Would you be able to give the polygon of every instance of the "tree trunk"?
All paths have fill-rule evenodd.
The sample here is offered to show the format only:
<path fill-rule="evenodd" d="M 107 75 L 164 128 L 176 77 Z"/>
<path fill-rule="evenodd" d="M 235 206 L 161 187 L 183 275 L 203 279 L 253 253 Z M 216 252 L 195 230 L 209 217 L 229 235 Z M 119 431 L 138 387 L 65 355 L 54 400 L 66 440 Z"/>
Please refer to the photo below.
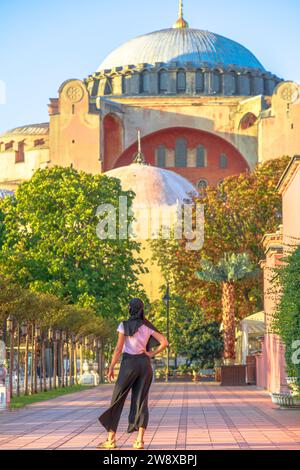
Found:
<path fill-rule="evenodd" d="M 24 394 L 27 395 L 28 395 L 28 360 L 29 340 L 29 336 L 28 332 L 27 332 L 25 340 L 25 359 L 24 378 Z"/>
<path fill-rule="evenodd" d="M 38 338 L 35 338 L 34 341 L 34 393 L 38 393 L 37 378 L 38 357 Z"/>
<path fill-rule="evenodd" d="M 20 396 L 20 327 L 18 322 L 17 325 L 17 396 Z"/>
<path fill-rule="evenodd" d="M 80 344 L 80 380 L 82 379 L 83 371 L 83 346 L 84 345 Z"/>
<path fill-rule="evenodd" d="M 43 382 L 43 391 L 45 392 L 47 391 L 46 374 L 46 368 L 45 351 L 45 341 L 43 337 L 41 347 L 42 360 L 42 364 Z"/>
<path fill-rule="evenodd" d="M 65 382 L 64 373 L 65 375 L 64 366 L 64 342 L 65 341 L 61 340 L 60 344 L 61 356 L 60 354 L 61 364 L 61 387 L 63 387 L 65 386 Z"/>
<path fill-rule="evenodd" d="M 13 396 L 13 380 L 14 360 L 14 327 L 11 332 L 10 330 L 10 357 L 9 376 L 9 382 L 10 394 L 10 398 L 14 397 Z"/>
<path fill-rule="evenodd" d="M 235 288 L 234 283 L 230 282 L 224 282 L 222 285 L 222 300 L 223 320 L 224 342 L 224 358 L 225 364 L 234 364 L 235 360 Z"/>
<path fill-rule="evenodd" d="M 58 360 L 57 353 L 57 342 L 58 341 L 54 340 L 53 345 L 53 352 L 54 356 L 53 361 L 53 388 L 56 389 L 57 387 L 57 377 L 58 373 L 57 368 L 58 370 L 57 364 Z"/>
<path fill-rule="evenodd" d="M 65 385 L 67 388 L 69 384 L 68 377 L 68 366 L 70 369 L 69 358 L 69 340 L 67 336 L 66 341 L 66 366 L 65 381 Z"/>
<path fill-rule="evenodd" d="M 35 327 L 34 323 L 32 323 L 31 340 L 31 361 L 30 380 L 30 394 L 32 395 L 34 392 L 34 386 L 33 382 L 34 372 L 34 335 Z"/>
<path fill-rule="evenodd" d="M 74 356 L 73 349 L 73 343 L 72 339 L 70 339 L 69 348 L 69 384 L 70 386 L 74 384 L 73 367 L 73 360 Z"/>
<path fill-rule="evenodd" d="M 77 367 L 77 344 L 75 341 L 74 346 L 74 382 L 77 386 L 78 384 Z"/>

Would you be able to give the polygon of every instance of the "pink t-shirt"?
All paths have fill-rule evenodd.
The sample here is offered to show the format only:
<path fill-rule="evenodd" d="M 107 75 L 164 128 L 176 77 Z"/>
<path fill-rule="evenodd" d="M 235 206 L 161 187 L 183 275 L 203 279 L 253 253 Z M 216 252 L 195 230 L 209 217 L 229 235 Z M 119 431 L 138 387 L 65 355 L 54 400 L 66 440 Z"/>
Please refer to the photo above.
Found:
<path fill-rule="evenodd" d="M 122 351 L 130 354 L 141 354 L 146 348 L 146 346 L 150 337 L 155 331 L 145 325 L 141 325 L 137 331 L 133 336 L 125 336 L 125 341 L 124 346 Z M 118 325 L 117 331 L 124 334 L 124 327 L 122 322 Z"/>

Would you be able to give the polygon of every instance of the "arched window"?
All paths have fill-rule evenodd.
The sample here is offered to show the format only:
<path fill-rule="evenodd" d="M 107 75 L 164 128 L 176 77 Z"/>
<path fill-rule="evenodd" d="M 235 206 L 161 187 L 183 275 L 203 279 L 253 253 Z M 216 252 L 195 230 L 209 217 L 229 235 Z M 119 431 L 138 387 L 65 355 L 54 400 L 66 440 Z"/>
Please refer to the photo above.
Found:
<path fill-rule="evenodd" d="M 201 168 L 207 167 L 206 166 L 206 151 L 204 146 L 200 145 L 197 147 L 196 162 L 196 167 Z"/>
<path fill-rule="evenodd" d="M 204 92 L 204 74 L 201 70 L 197 70 L 199 71 L 196 71 L 196 80 L 195 78 L 196 86 L 196 93 L 200 93 Z"/>
<path fill-rule="evenodd" d="M 240 122 L 240 128 L 243 130 L 245 130 L 251 127 L 256 123 L 257 119 L 257 118 L 253 113 L 249 112 L 243 116 L 243 117 Z"/>
<path fill-rule="evenodd" d="M 122 94 L 126 94 L 126 76 L 123 75 L 122 78 Z"/>
<path fill-rule="evenodd" d="M 238 93 L 238 77 L 236 72 L 232 71 L 231 74 L 231 94 L 233 95 L 237 95 Z"/>
<path fill-rule="evenodd" d="M 205 179 L 203 178 L 198 181 L 197 186 L 200 191 L 205 191 L 208 186 L 208 181 Z"/>
<path fill-rule="evenodd" d="M 185 139 L 179 139 L 176 141 L 175 158 L 175 167 L 186 167 L 187 165 L 187 143 Z"/>
<path fill-rule="evenodd" d="M 14 141 L 10 141 L 10 142 L 5 143 L 4 150 L 6 151 L 12 149 L 13 149 L 13 147 Z"/>
<path fill-rule="evenodd" d="M 143 71 L 141 75 L 140 76 L 140 93 L 149 93 L 150 91 L 150 75 L 149 71 Z"/>
<path fill-rule="evenodd" d="M 157 149 L 156 154 L 156 158 L 157 166 L 163 168 L 167 167 L 166 166 L 166 148 L 164 145 L 160 145 Z"/>
<path fill-rule="evenodd" d="M 178 93 L 182 93 L 186 92 L 186 74 L 184 70 L 179 70 L 177 73 L 177 91 Z"/>
<path fill-rule="evenodd" d="M 250 72 L 248 72 L 247 75 L 246 75 L 249 82 L 249 95 L 253 95 L 254 94 L 253 91 L 253 78 Z"/>
<path fill-rule="evenodd" d="M 168 72 L 164 70 L 161 70 L 159 73 L 159 92 L 162 93 L 166 93 L 168 90 Z"/>
<path fill-rule="evenodd" d="M 219 164 L 220 168 L 225 169 L 228 167 L 228 159 L 226 154 L 222 153 L 220 156 L 220 159 Z"/>
<path fill-rule="evenodd" d="M 106 80 L 104 92 L 105 95 L 109 95 L 112 94 L 112 78 L 110 77 L 109 76 Z"/>

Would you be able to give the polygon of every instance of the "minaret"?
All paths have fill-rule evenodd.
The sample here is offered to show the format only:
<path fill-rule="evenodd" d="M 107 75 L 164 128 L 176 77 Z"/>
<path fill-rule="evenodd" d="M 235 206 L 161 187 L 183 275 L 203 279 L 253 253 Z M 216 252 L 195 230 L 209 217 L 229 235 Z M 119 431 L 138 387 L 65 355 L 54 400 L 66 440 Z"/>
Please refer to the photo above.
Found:
<path fill-rule="evenodd" d="M 135 164 L 145 164 L 145 161 L 144 156 L 141 149 L 141 133 L 140 129 L 137 130 L 138 136 L 138 152 L 134 155 L 133 162 Z"/>
<path fill-rule="evenodd" d="M 173 28 L 178 29 L 184 29 L 189 28 L 189 24 L 184 20 L 183 15 L 183 0 L 179 0 L 179 5 L 178 20 L 174 23 Z"/>

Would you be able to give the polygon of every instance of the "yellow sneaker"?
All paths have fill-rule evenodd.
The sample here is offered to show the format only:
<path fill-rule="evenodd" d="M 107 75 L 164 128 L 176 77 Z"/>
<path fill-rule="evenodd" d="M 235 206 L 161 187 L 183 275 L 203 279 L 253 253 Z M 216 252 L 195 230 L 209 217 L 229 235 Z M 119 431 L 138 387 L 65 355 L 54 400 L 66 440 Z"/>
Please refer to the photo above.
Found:
<path fill-rule="evenodd" d="M 144 441 L 141 441 L 137 439 L 134 441 L 133 448 L 136 449 L 144 449 Z"/>
<path fill-rule="evenodd" d="M 109 449 L 115 449 L 117 447 L 116 442 L 115 440 L 109 441 L 111 440 L 107 440 L 103 442 L 102 442 L 96 446 L 98 447 L 96 448 Z"/>

